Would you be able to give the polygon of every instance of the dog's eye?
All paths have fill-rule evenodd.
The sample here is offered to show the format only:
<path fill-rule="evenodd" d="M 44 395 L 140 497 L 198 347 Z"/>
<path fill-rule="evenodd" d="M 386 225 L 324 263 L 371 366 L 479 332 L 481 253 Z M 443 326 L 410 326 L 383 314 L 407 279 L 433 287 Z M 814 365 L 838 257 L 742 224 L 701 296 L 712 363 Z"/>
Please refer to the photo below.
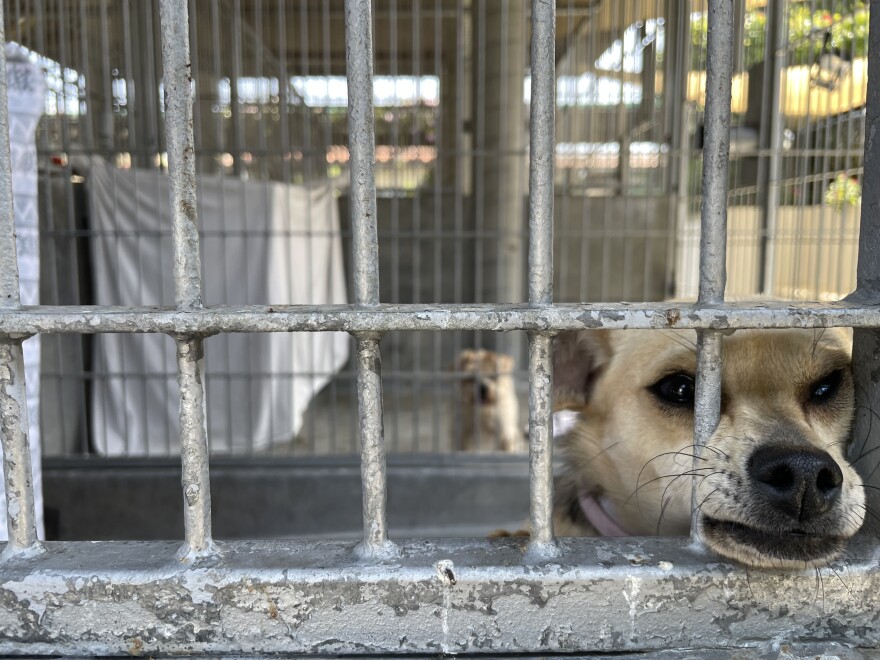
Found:
<path fill-rule="evenodd" d="M 843 380 L 843 373 L 838 369 L 811 384 L 809 390 L 809 402 L 815 404 L 822 404 L 834 397 L 838 390 Z"/>
<path fill-rule="evenodd" d="M 663 402 L 669 404 L 679 407 L 692 407 L 694 403 L 695 387 L 694 378 L 688 374 L 682 373 L 676 373 L 664 377 L 649 388 L 651 392 Z"/>

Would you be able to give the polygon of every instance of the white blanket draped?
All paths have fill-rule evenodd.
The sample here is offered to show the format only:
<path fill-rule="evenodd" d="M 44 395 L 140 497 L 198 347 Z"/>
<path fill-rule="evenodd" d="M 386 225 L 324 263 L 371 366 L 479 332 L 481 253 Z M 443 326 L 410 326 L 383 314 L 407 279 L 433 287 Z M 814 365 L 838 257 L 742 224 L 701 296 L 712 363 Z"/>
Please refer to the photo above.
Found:
<path fill-rule="evenodd" d="M 329 185 L 307 187 L 215 177 L 200 177 L 198 214 L 201 236 L 204 304 L 337 304 L 347 302 L 338 207 Z M 348 360 L 350 339 L 343 333 L 220 334 L 205 341 L 208 430 L 211 451 L 248 451 L 290 441 L 299 430 L 310 400 Z M 92 223 L 97 235 L 91 245 L 96 301 L 99 305 L 174 305 L 169 188 L 168 175 L 148 170 L 120 170 L 100 161 L 92 163 L 88 179 Z M 94 448 L 106 455 L 166 455 L 178 452 L 178 396 L 174 341 L 165 335 L 98 335 L 95 346 L 92 429 Z"/>

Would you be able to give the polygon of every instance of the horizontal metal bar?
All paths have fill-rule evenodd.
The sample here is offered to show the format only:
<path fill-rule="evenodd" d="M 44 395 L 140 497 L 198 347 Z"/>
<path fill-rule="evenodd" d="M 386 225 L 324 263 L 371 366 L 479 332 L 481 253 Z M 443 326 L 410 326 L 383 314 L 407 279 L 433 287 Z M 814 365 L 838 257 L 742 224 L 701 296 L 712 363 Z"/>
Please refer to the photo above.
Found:
<path fill-rule="evenodd" d="M 560 539 L 562 554 L 549 565 L 529 565 L 523 558 L 524 539 L 401 542 L 401 556 L 392 561 L 366 566 L 352 556 L 350 542 L 251 541 L 219 544 L 220 556 L 193 569 L 174 560 L 175 544 L 118 542 L 50 544 L 41 558 L 0 566 L 0 648 L 1 654 L 134 655 L 362 653 L 385 654 L 415 653 L 614 652 L 690 648 L 693 656 L 706 657 L 701 650 L 743 647 L 775 657 L 783 641 L 792 657 L 815 640 L 855 647 L 876 647 L 880 642 L 875 621 L 880 607 L 880 572 L 876 571 L 875 544 L 861 540 L 852 544 L 849 560 L 826 569 L 786 573 L 739 568 L 682 547 L 684 539 L 634 538 L 623 542 L 598 539 Z"/>
<path fill-rule="evenodd" d="M 10 311 L 0 310 L 0 335 L 25 336 L 41 333 L 165 333 L 178 335 L 258 332 L 321 331 L 367 332 L 481 330 L 488 331 L 606 329 L 704 329 L 767 328 L 880 327 L 880 306 L 850 301 L 790 303 L 786 302 L 730 303 L 709 306 L 668 303 L 602 303 L 532 306 L 525 304 L 484 305 L 453 304 L 423 305 L 382 305 L 368 309 L 347 305 L 307 306 L 215 306 L 183 311 L 172 307 L 101 307 L 35 306 Z"/>

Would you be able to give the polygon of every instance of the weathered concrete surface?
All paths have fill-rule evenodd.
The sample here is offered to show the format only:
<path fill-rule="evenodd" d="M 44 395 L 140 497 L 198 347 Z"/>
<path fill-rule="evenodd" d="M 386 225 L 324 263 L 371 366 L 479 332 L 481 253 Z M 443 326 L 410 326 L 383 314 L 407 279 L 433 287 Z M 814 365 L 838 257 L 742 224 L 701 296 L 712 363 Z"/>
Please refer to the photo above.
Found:
<path fill-rule="evenodd" d="M 681 546 L 683 540 L 650 538 L 610 542 L 594 539 L 561 540 L 561 557 L 541 566 L 524 564 L 525 539 L 401 542 L 401 556 L 381 563 L 360 563 L 350 542 L 246 542 L 218 544 L 219 557 L 191 566 L 175 560 L 176 542 L 132 543 L 119 542 L 50 544 L 42 557 L 0 565 L 0 654 L 173 655 L 196 653 L 395 653 L 614 652 L 689 648 L 697 658 L 743 646 L 756 656 L 795 657 L 816 645 L 837 645 L 840 651 L 878 647 L 877 619 L 880 614 L 880 578 L 875 570 L 877 549 L 872 542 L 856 541 L 848 558 L 825 570 L 786 574 L 737 568 Z"/>

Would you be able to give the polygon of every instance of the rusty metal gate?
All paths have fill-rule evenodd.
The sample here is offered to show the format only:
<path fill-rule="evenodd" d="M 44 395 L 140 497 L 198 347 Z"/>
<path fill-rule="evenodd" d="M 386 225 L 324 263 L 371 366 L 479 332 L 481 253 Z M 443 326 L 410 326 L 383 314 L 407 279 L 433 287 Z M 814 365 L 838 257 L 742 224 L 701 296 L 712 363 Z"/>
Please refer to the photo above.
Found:
<path fill-rule="evenodd" d="M 372 79 L 371 4 L 368 0 L 345 1 L 355 301 L 347 306 L 203 306 L 196 208 L 187 0 L 162 0 L 161 19 L 169 169 L 172 176 L 175 306 L 171 308 L 24 307 L 19 304 L 6 111 L 0 113 L 0 402 L 9 539 L 0 561 L 0 653 L 21 655 L 366 654 L 659 652 L 694 657 L 856 655 L 879 646 L 875 624 L 880 610 L 877 545 L 868 533 L 852 543 L 845 559 L 825 569 L 786 573 L 737 568 L 710 555 L 695 534 L 685 546 L 677 539 L 555 539 L 552 526 L 551 338 L 559 330 L 590 328 L 696 328 L 699 338 L 695 437 L 698 445 L 711 435 L 720 417 L 721 336 L 738 328 L 855 327 L 854 368 L 857 385 L 857 432 L 869 434 L 873 407 L 880 402 L 880 290 L 880 67 L 870 70 L 857 292 L 841 303 L 724 303 L 733 0 L 710 1 L 699 298 L 696 304 L 553 304 L 552 243 L 555 86 L 555 3 L 532 0 L 529 303 L 520 305 L 382 305 L 378 292 Z M 346 331 L 356 338 L 364 532 L 362 542 L 248 541 L 216 543 L 212 540 L 202 341 L 215 333 Z M 185 521 L 184 542 L 39 543 L 36 533 L 24 398 L 23 339 L 41 333 L 109 333 L 168 333 L 177 344 Z M 524 332 L 528 335 L 531 539 L 390 541 L 387 532 L 380 337 L 389 331 L 468 330 Z M 880 53 L 880 0 L 871 2 L 870 54 Z M 872 506 L 880 477 L 864 474 Z M 5 72 L 0 80 L 0 107 L 6 108 Z M 864 452 L 880 446 L 872 433 Z"/>

